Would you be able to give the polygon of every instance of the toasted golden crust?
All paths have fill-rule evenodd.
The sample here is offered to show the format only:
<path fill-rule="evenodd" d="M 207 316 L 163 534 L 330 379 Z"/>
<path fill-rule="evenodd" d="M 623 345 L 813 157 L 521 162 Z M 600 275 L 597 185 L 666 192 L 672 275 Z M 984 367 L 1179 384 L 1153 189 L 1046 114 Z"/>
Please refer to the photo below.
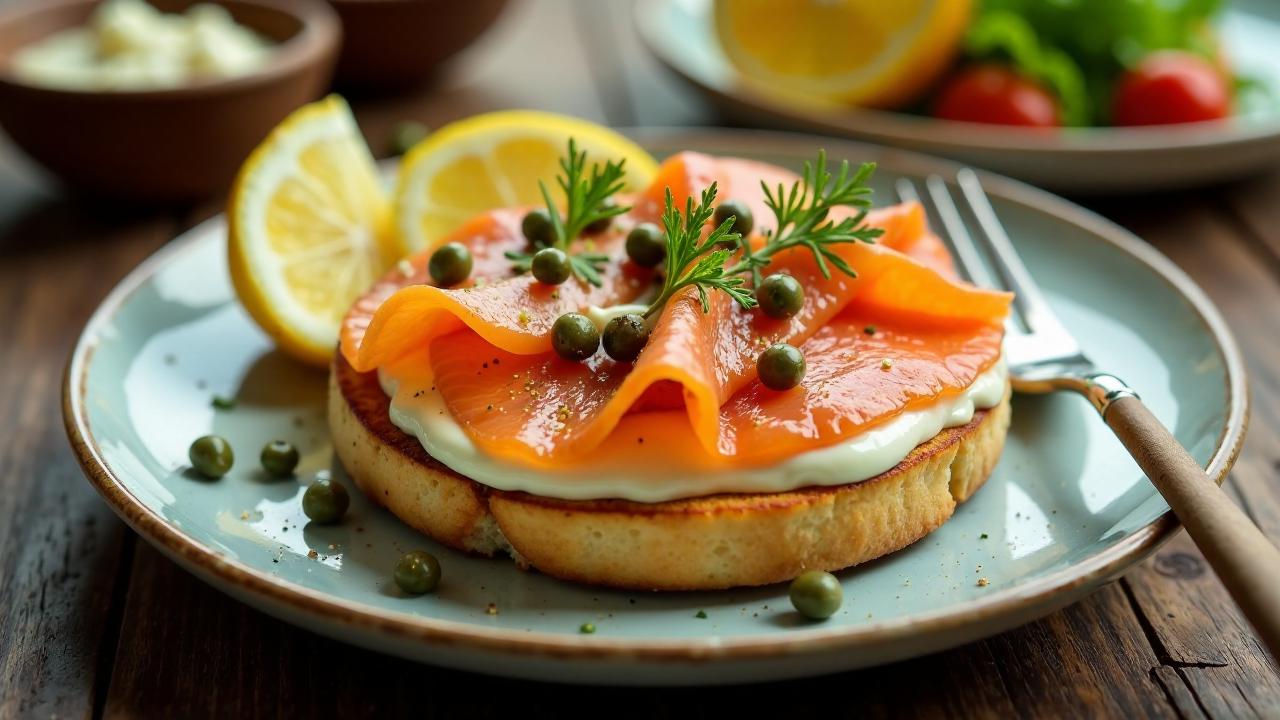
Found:
<path fill-rule="evenodd" d="M 899 465 L 874 478 L 852 484 L 764 494 L 728 494 L 651 504 L 619 500 L 569 501 L 489 488 L 454 472 L 428 455 L 417 441 L 391 424 L 387 402 L 374 373 L 359 374 L 338 356 L 330 380 L 329 423 L 337 455 L 358 487 L 409 525 L 454 548 L 487 555 L 505 550 L 519 563 L 560 578 L 620 588 L 656 590 L 717 589 L 768 584 L 791 579 L 805 569 L 836 570 L 865 562 L 905 547 L 937 528 L 986 481 L 1002 450 L 1010 415 L 1008 393 L 997 407 L 976 413 L 969 425 L 946 430 L 913 450 Z"/>

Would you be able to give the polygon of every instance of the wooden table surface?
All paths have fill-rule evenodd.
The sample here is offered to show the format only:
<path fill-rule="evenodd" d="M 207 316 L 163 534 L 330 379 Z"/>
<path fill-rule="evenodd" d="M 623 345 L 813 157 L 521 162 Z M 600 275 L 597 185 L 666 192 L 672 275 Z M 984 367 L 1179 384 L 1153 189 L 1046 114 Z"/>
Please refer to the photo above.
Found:
<path fill-rule="evenodd" d="M 68 449 L 59 413 L 59 390 L 68 350 L 93 308 L 128 270 L 185 228 L 219 209 L 222 202 L 171 210 L 137 210 L 70 199 L 0 138 L 0 504 L 0 717 L 96 716 L 231 717 L 330 715 L 500 716 L 515 702 L 521 715 L 558 716 L 569 706 L 622 715 L 709 715 L 727 705 L 758 706 L 780 699 L 790 708 L 840 708 L 847 715 L 1280 717 L 1280 675 L 1193 544 L 1182 533 L 1132 572 L 1072 607 L 1012 632 L 937 655 L 835 677 L 752 687 L 668 690 L 570 688 L 504 680 L 413 664 L 328 640 L 273 620 L 207 587 L 163 557 L 125 527 L 90 488 Z M 434 86 L 407 97 L 354 102 L 373 148 L 384 148 L 396 121 L 412 117 L 432 127 L 479 111 L 519 107 L 551 109 L 614 125 L 713 125 L 721 122 L 701 100 L 659 69 L 638 44 L 624 3 L 528 0 L 518 4 Z M 1147 239 L 1189 273 L 1222 309 L 1242 346 L 1250 371 L 1253 423 L 1228 485 L 1229 492 L 1274 540 L 1280 535 L 1280 180 L 1280 173 L 1174 195 L 1085 201 L 1088 205 Z"/>

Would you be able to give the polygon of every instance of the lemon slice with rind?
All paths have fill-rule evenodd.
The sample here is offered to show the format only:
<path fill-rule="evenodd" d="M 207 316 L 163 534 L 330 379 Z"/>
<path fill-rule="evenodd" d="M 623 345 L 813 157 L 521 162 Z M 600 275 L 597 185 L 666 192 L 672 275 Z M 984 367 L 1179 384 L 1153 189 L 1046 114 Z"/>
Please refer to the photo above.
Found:
<path fill-rule="evenodd" d="M 637 144 L 613 130 L 587 121 L 545 112 L 519 110 L 497 112 L 474 116 L 442 127 L 415 146 L 403 159 L 394 199 L 395 228 L 403 243 L 413 251 L 433 247 L 439 240 L 471 217 L 493 208 L 543 205 L 538 181 L 545 183 L 555 199 L 561 196 L 554 182 L 571 136 L 581 151 L 586 151 L 588 164 L 625 159 L 625 191 L 642 190 L 657 173 L 657 162 Z"/>
<path fill-rule="evenodd" d="M 714 11 L 716 31 L 726 55 L 752 87 L 799 102 L 818 103 L 835 102 L 877 107 L 895 107 L 913 99 L 949 67 L 966 29 L 971 11 L 970 0 L 716 0 Z"/>
<path fill-rule="evenodd" d="M 350 304 L 403 254 L 403 248 L 388 230 L 389 208 L 373 158 L 344 100 L 332 96 L 301 108 L 286 118 L 248 158 L 233 186 L 228 214 L 230 270 L 235 289 L 246 310 L 285 352 L 307 362 L 323 366 L 329 361 L 337 344 L 340 322 Z"/>

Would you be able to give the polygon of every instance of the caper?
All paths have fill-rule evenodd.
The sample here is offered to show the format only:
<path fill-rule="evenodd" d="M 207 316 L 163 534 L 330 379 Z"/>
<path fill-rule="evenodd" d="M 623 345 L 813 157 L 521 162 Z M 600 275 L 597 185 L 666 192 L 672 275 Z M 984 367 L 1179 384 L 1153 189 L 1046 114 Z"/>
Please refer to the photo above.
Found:
<path fill-rule="evenodd" d="M 391 146 L 394 155 L 404 155 L 429 134 L 429 129 L 422 123 L 407 119 L 396 124 L 392 131 Z"/>
<path fill-rule="evenodd" d="M 602 232 L 610 226 L 613 220 L 612 216 L 601 218 L 585 226 L 582 232 L 585 234 L 597 234 Z M 607 198 L 598 205 L 603 211 L 615 207 L 615 202 L 611 199 Z"/>
<path fill-rule="evenodd" d="M 547 209 L 535 209 L 526 214 L 522 220 L 521 227 L 523 235 L 535 248 L 549 247 L 555 244 L 556 239 L 554 226 Z"/>
<path fill-rule="evenodd" d="M 436 557 L 425 551 L 412 551 L 402 556 L 396 565 L 393 576 L 396 584 L 403 592 L 413 595 L 419 595 L 433 591 L 437 588 L 442 576 L 441 567 Z"/>
<path fill-rule="evenodd" d="M 299 452 L 292 444 L 281 440 L 275 440 L 265 445 L 260 454 L 260 462 L 265 471 L 270 475 L 277 478 L 284 478 L 292 475 L 299 461 Z"/>
<path fill-rule="evenodd" d="M 457 242 L 450 242 L 433 251 L 428 264 L 428 269 L 431 277 L 439 286 L 447 287 L 459 284 L 470 276 L 473 265 L 472 255 L 466 247 Z"/>
<path fill-rule="evenodd" d="M 736 219 L 729 230 L 745 237 L 749 235 L 754 227 L 754 221 L 751 209 L 743 202 L 736 200 L 726 200 L 717 207 L 714 216 L 714 223 L 717 227 L 723 223 L 732 216 Z"/>
<path fill-rule="evenodd" d="M 829 618 L 839 610 L 843 601 L 843 592 L 841 584 L 835 576 L 828 572 L 817 570 L 809 570 L 796 577 L 790 585 L 790 599 L 796 610 L 806 617 L 815 620 L 823 620 Z"/>
<path fill-rule="evenodd" d="M 806 363 L 803 354 L 795 347 L 786 343 L 777 343 L 764 350 L 759 356 L 757 362 L 757 371 L 760 381 L 768 388 L 778 391 L 788 390 L 799 384 L 805 375 Z"/>
<path fill-rule="evenodd" d="M 666 254 L 666 244 L 661 230 L 653 223 L 643 222 L 635 226 L 627 235 L 625 246 L 629 258 L 638 265 L 645 267 L 653 267 L 664 261 Z"/>
<path fill-rule="evenodd" d="M 632 362 L 637 358 L 648 342 L 650 330 L 643 317 L 638 314 L 625 314 L 611 319 L 605 326 L 602 337 L 602 344 L 606 353 L 615 360 L 622 362 Z"/>
<path fill-rule="evenodd" d="M 787 319 L 797 314 L 803 307 L 805 298 L 803 286 L 790 274 L 776 273 L 765 278 L 756 290 L 756 298 L 762 311 L 770 317 L 778 319 Z"/>
<path fill-rule="evenodd" d="M 572 270 L 569 257 L 564 251 L 553 247 L 546 247 L 535 253 L 531 261 L 531 271 L 534 277 L 540 282 L 551 285 L 557 285 L 566 281 L 569 277 Z"/>
<path fill-rule="evenodd" d="M 345 487 L 341 484 L 328 479 L 320 478 L 311 483 L 303 494 L 302 503 L 303 512 L 310 520 L 322 524 L 331 524 L 341 519 L 349 507 L 350 497 Z"/>
<path fill-rule="evenodd" d="M 557 354 L 566 360 L 581 361 L 593 355 L 599 347 L 600 341 L 599 333 L 594 323 L 585 315 L 570 312 L 560 316 L 553 325 L 552 332 L 553 347 Z"/>
<path fill-rule="evenodd" d="M 190 446 L 188 456 L 194 470 L 205 477 L 212 479 L 220 478 L 228 473 L 234 462 L 234 453 L 230 444 L 223 437 L 215 435 L 207 435 L 196 439 Z"/>

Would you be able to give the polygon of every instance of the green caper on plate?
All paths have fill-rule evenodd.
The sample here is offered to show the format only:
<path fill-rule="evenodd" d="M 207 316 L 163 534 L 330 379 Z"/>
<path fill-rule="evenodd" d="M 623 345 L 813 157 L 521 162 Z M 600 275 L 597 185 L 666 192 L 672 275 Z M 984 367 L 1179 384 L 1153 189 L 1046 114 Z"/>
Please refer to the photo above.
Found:
<path fill-rule="evenodd" d="M 207 435 L 196 439 L 189 448 L 188 457 L 192 467 L 195 471 L 206 478 L 215 479 L 221 478 L 229 472 L 234 462 L 234 453 L 230 444 L 225 438 L 217 435 Z"/>

